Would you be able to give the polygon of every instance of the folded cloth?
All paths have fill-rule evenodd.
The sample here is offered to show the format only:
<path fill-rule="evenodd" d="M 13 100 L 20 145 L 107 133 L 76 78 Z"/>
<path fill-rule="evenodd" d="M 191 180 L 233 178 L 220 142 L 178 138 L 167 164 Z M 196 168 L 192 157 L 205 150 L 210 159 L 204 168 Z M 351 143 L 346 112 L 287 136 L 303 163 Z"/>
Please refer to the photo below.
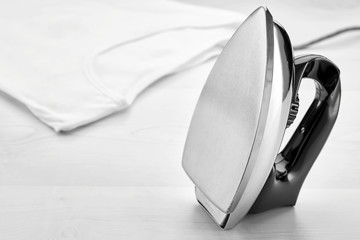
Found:
<path fill-rule="evenodd" d="M 21 102 L 39 119 L 56 131 L 68 131 L 102 118 L 110 114 L 128 107 L 134 100 L 138 94 L 151 84 L 162 77 L 199 64 L 210 58 L 218 55 L 243 18 L 241 14 L 220 10 L 194 6 L 166 0 L 111 0 L 91 1 L 87 0 L 67 1 L 63 0 L 53 1 L 32 0 L 28 1 L 13 0 L 0 2 L 0 90 Z"/>

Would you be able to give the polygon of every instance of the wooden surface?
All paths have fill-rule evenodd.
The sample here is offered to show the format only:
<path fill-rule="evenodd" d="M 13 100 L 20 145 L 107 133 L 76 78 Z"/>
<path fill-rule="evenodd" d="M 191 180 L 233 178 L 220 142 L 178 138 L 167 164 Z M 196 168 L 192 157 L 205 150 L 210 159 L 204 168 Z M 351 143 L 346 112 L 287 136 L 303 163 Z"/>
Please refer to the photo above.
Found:
<path fill-rule="evenodd" d="M 57 134 L 34 118 L 23 106 L 4 95 L 0 96 L 0 239 L 48 240 L 59 239 L 280 239 L 360 239 L 360 140 L 359 107 L 360 85 L 358 70 L 360 66 L 360 43 L 359 33 L 351 33 L 299 53 L 317 53 L 327 56 L 339 66 L 342 72 L 342 85 L 343 93 L 339 118 L 327 143 L 311 171 L 300 194 L 297 205 L 293 208 L 284 208 L 248 216 L 231 231 L 222 231 L 217 227 L 196 202 L 193 186 L 181 167 L 181 157 L 187 130 L 196 101 L 213 62 L 163 79 L 144 92 L 131 108 L 90 125 L 66 134 Z M 343 26 L 360 24 L 360 5 L 355 1 L 308 1 L 302 4 L 285 1 L 266 1 L 274 17 L 288 30 L 292 41 L 296 44 Z M 240 2 L 232 0 L 214 1 L 188 1 L 193 3 L 235 10 L 248 14 L 260 4 L 265 4 L 260 1 Z M 305 82 L 300 97 L 300 111 L 304 111 L 312 96 L 313 85 Z"/>
<path fill-rule="evenodd" d="M 89 239 L 93 240 L 102 239 L 285 239 L 359 239 L 359 223 L 353 215 L 360 212 L 360 206 L 357 204 L 360 200 L 359 190 L 324 190 L 304 189 L 300 196 L 298 205 L 294 207 L 277 209 L 260 214 L 246 216 L 241 223 L 232 230 L 224 231 L 217 227 L 213 222 L 194 200 L 193 189 L 188 187 L 69 187 L 32 187 L 14 186 L 10 187 L 0 187 L 1 195 L 1 208 L 0 235 L 1 239 Z"/>

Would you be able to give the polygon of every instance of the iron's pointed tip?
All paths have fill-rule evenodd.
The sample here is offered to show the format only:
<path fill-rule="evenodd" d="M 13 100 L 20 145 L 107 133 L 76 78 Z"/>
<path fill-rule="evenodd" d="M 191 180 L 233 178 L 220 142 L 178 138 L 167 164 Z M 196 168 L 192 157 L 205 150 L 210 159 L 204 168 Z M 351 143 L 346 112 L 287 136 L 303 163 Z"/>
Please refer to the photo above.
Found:
<path fill-rule="evenodd" d="M 269 12 L 268 8 L 265 6 L 261 6 L 257 8 L 254 12 L 262 11 L 265 12 Z"/>

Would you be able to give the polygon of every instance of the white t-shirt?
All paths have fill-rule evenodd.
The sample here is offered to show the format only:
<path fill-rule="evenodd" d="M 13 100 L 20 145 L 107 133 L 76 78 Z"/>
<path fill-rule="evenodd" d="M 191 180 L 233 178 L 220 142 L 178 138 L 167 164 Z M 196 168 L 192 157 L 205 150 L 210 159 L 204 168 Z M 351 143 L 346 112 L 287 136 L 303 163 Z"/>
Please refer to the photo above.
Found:
<path fill-rule="evenodd" d="M 0 90 L 21 102 L 38 118 L 56 131 L 68 131 L 99 119 L 129 106 L 140 92 L 152 83 L 162 77 L 196 65 L 219 54 L 222 48 L 243 19 L 241 14 L 220 10 L 193 6 L 165 0 L 103 0 L 99 1 L 79 0 L 44 1 L 40 0 L 13 0 L 0 2 Z"/>

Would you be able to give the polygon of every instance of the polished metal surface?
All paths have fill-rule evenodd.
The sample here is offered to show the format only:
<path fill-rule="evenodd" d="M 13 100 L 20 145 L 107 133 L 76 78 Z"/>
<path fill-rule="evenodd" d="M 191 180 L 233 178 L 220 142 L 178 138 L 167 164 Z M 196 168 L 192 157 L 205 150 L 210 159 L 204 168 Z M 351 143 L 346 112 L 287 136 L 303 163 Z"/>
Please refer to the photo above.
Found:
<path fill-rule="evenodd" d="M 272 85 L 271 94 L 268 113 L 264 127 L 264 133 L 262 137 L 261 142 L 258 148 L 257 158 L 253 160 L 254 167 L 250 175 L 249 180 L 235 210 L 230 215 L 223 228 L 231 228 L 245 216 L 258 196 L 268 177 L 280 149 L 281 144 L 287 124 L 293 93 L 292 83 L 293 77 L 293 64 L 291 44 L 281 26 L 274 24 L 274 59 Z"/>
<path fill-rule="evenodd" d="M 195 110 L 186 141 L 183 157 L 183 167 L 196 186 L 196 195 L 199 201 L 219 225 L 223 228 L 231 228 L 246 214 L 254 202 L 268 176 L 278 152 L 285 129 L 288 117 L 292 94 L 293 59 L 291 46 L 285 31 L 273 22 L 272 16 L 266 8 L 260 7 L 241 25 L 222 52 L 212 70 L 202 92 Z"/>
<path fill-rule="evenodd" d="M 183 166 L 186 172 L 195 184 L 211 202 L 223 212 L 228 213 L 232 211 L 236 205 L 236 200 L 242 193 L 238 190 L 243 190 L 240 185 L 244 185 L 249 180 L 243 177 L 246 171 L 251 172 L 252 165 L 248 163 L 250 159 L 255 157 L 259 143 L 255 140 L 262 138 L 271 92 L 271 87 L 273 51 L 273 20 L 265 8 L 260 8 L 247 19 L 235 33 L 222 52 L 213 68 L 203 89 L 192 118 L 185 146 L 183 158 Z"/>

